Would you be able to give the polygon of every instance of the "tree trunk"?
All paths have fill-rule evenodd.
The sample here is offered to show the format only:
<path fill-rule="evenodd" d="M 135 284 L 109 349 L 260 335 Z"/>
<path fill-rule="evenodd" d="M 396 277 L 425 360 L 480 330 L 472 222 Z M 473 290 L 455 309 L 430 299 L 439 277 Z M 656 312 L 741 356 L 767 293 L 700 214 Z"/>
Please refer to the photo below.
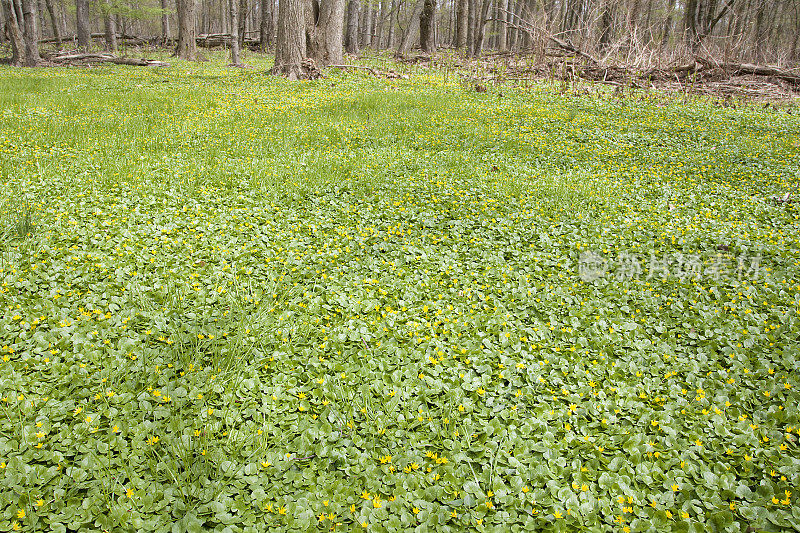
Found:
<path fill-rule="evenodd" d="M 352 55 L 358 54 L 359 47 L 358 38 L 358 25 L 360 12 L 360 8 L 358 0 L 350 0 L 348 6 L 347 21 L 347 25 L 345 37 L 345 47 L 347 52 Z"/>
<path fill-rule="evenodd" d="M 291 80 L 298 80 L 301 76 L 301 64 L 306 52 L 305 24 L 301 0 L 279 0 L 278 5 L 277 33 L 275 49 L 275 63 L 272 70 L 273 74 L 285 75 Z"/>
<path fill-rule="evenodd" d="M 305 10 L 306 32 L 306 55 L 313 60 L 319 69 L 331 64 L 341 63 L 343 58 L 343 37 L 345 6 L 345 0 L 323 0 L 321 4 L 316 0 L 306 0 Z"/>
<path fill-rule="evenodd" d="M 240 51 L 244 45 L 244 41 L 247 28 L 247 24 L 248 14 L 249 9 L 248 0 L 240 0 L 238 8 L 238 39 Z"/>
<path fill-rule="evenodd" d="M 499 2 L 498 25 L 497 48 L 501 51 L 506 51 L 508 48 L 508 28 L 507 24 L 509 7 L 509 0 L 502 0 Z"/>
<path fill-rule="evenodd" d="M 271 27 L 273 4 L 273 0 L 260 0 L 260 23 L 259 32 L 260 48 L 262 52 L 267 50 L 268 47 L 272 44 L 271 41 L 272 27 Z"/>
<path fill-rule="evenodd" d="M 52 27 L 53 31 L 53 35 L 56 42 L 57 49 L 61 50 L 62 46 L 62 42 L 60 28 L 58 23 L 53 5 L 52 0 L 45 0 L 45 6 L 48 12 Z"/>
<path fill-rule="evenodd" d="M 178 40 L 175 52 L 175 55 L 180 58 L 192 61 L 196 60 L 197 55 L 196 36 L 196 11 L 195 0 L 177 0 L 178 22 Z"/>
<path fill-rule="evenodd" d="M 469 22 L 468 18 L 469 0 L 456 0 L 456 24 L 455 33 L 456 31 L 455 44 L 456 48 L 462 50 L 466 47 L 467 43 L 468 25 Z"/>
<path fill-rule="evenodd" d="M 103 0 L 103 13 L 106 47 L 109 51 L 116 52 L 118 47 L 116 33 L 116 27 L 114 19 L 110 11 L 111 7 L 110 0 Z"/>
<path fill-rule="evenodd" d="M 468 0 L 467 21 L 468 26 L 467 31 L 467 55 L 471 56 L 475 46 L 476 25 L 478 6 L 478 0 Z"/>
<path fill-rule="evenodd" d="M 161 0 L 161 7 L 162 11 L 161 18 L 162 42 L 166 44 L 170 38 L 170 28 L 169 19 L 168 4 L 168 0 Z"/>
<path fill-rule="evenodd" d="M 383 45 L 386 22 L 387 10 L 387 0 L 381 0 L 379 3 L 379 8 L 376 10 L 378 14 L 377 17 L 377 23 L 375 29 L 375 36 L 373 40 L 373 46 L 376 50 L 381 49 Z"/>
<path fill-rule="evenodd" d="M 231 61 L 232 65 L 237 66 L 241 64 L 240 58 L 239 35 L 239 21 L 238 12 L 239 4 L 238 0 L 228 0 L 230 16 L 230 39 Z"/>
<path fill-rule="evenodd" d="M 41 60 L 38 43 L 39 35 L 37 25 L 38 19 L 37 8 L 35 0 L 22 0 L 21 5 L 23 16 L 24 65 L 30 67 L 36 67 Z"/>
<path fill-rule="evenodd" d="M 436 8 L 436 0 L 424 0 L 423 7 L 420 16 L 420 44 L 422 51 L 428 54 L 433 54 L 436 49 L 435 44 L 434 27 Z"/>
<path fill-rule="evenodd" d="M 387 48 L 393 48 L 396 34 L 395 30 L 396 24 L 395 20 L 397 16 L 398 7 L 397 0 L 392 0 L 391 8 L 389 13 L 388 22 Z"/>
<path fill-rule="evenodd" d="M 600 22 L 600 26 L 599 47 L 601 51 L 605 51 L 607 49 L 611 42 L 613 22 L 613 13 L 612 11 L 611 0 L 605 0 L 603 6 L 603 10 Z"/>
<path fill-rule="evenodd" d="M 91 43 L 91 35 L 89 15 L 89 5 L 88 0 L 76 0 L 76 16 L 77 40 L 79 48 L 88 49 Z"/>
<path fill-rule="evenodd" d="M 482 51 L 485 32 L 485 27 L 492 0 L 483 0 L 483 2 L 479 16 L 479 17 L 476 23 L 474 47 L 472 51 L 472 57 L 479 57 Z"/>
<path fill-rule="evenodd" d="M 6 25 L 11 43 L 12 53 L 11 63 L 14 65 L 21 65 L 23 60 L 24 50 L 25 45 L 23 41 L 22 32 L 16 10 L 12 0 L 2 0 L 6 18 Z"/>
<path fill-rule="evenodd" d="M 423 8 L 425 0 L 418 0 L 414 5 L 410 19 L 401 37 L 398 49 L 398 55 L 405 55 L 411 48 L 419 30 L 419 24 L 417 23 Z"/>

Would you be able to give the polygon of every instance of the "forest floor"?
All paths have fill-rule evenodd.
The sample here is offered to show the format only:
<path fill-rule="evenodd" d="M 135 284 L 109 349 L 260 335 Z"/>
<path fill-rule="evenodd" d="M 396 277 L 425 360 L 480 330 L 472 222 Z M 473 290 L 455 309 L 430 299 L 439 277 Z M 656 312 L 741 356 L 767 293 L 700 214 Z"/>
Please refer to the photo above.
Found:
<path fill-rule="evenodd" d="M 311 531 L 332 529 L 383 531 L 569 531 L 743 531 L 800 529 L 800 391 L 800 212 L 800 116 L 760 105 L 721 106 L 713 99 L 650 90 L 619 95 L 607 86 L 566 94 L 547 82 L 487 87 L 481 92 L 449 70 L 402 67 L 410 79 L 387 79 L 362 71 L 332 71 L 322 80 L 295 83 L 263 74 L 268 62 L 248 54 L 249 69 L 227 68 L 219 54 L 206 63 L 148 67 L 0 69 L 0 531 Z"/>

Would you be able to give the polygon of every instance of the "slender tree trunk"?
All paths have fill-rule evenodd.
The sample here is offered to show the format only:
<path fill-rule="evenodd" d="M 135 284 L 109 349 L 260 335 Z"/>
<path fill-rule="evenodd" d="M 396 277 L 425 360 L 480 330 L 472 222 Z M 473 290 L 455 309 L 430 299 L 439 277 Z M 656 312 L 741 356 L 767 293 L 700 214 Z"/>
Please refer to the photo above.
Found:
<path fill-rule="evenodd" d="M 239 33 L 240 26 L 239 25 L 238 12 L 239 4 L 238 0 L 228 0 L 228 4 L 230 15 L 230 39 L 231 61 L 232 65 L 237 66 L 241 64 L 240 58 Z"/>
<path fill-rule="evenodd" d="M 25 45 L 23 41 L 22 31 L 16 9 L 12 2 L 15 0 L 2 0 L 6 18 L 6 25 L 11 43 L 12 53 L 11 63 L 14 65 L 21 65 L 23 61 L 24 51 Z"/>
<path fill-rule="evenodd" d="M 358 25 L 360 13 L 360 8 L 358 0 L 350 0 L 348 4 L 345 40 L 345 47 L 347 52 L 352 55 L 358 54 L 359 47 L 358 30 Z"/>
<path fill-rule="evenodd" d="M 83 49 L 88 49 L 91 43 L 91 35 L 89 15 L 89 5 L 88 0 L 76 0 L 76 18 L 77 38 L 78 46 Z"/>
<path fill-rule="evenodd" d="M 476 25 L 478 5 L 478 0 L 467 0 L 468 4 L 467 17 L 467 39 L 466 43 L 467 51 L 467 55 L 471 56 L 475 46 Z"/>
<path fill-rule="evenodd" d="M 497 48 L 501 51 L 506 51 L 508 48 L 508 35 L 507 14 L 509 10 L 509 0 L 500 0 L 499 4 L 498 23 L 498 27 Z"/>
<path fill-rule="evenodd" d="M 277 32 L 275 58 L 275 63 L 272 70 L 273 74 L 285 75 L 291 80 L 299 79 L 302 75 L 301 64 L 306 52 L 305 22 L 301 0 L 279 0 L 278 5 Z"/>
<path fill-rule="evenodd" d="M 436 9 L 436 0 L 424 0 L 423 7 L 420 16 L 420 44 L 422 51 L 428 54 L 432 54 L 436 51 L 435 42 L 434 28 Z"/>
<path fill-rule="evenodd" d="M 5 7 L 2 1 L 0 1 L 0 44 L 6 43 L 7 19 L 5 9 Z"/>
<path fill-rule="evenodd" d="M 376 9 L 377 13 L 377 22 L 375 28 L 375 36 L 373 40 L 373 48 L 377 50 L 382 48 L 383 44 L 386 24 L 387 0 L 380 0 L 378 9 Z"/>
<path fill-rule="evenodd" d="M 238 39 L 240 51 L 244 46 L 244 41 L 247 28 L 247 24 L 248 16 L 249 9 L 248 0 L 239 0 L 238 13 Z"/>
<path fill-rule="evenodd" d="M 110 13 L 111 5 L 109 0 L 103 0 L 103 14 L 105 37 L 106 47 L 109 51 L 116 52 L 118 47 L 115 21 L 112 14 Z"/>
<path fill-rule="evenodd" d="M 166 44 L 170 38 L 170 26 L 169 22 L 168 1 L 170 0 L 161 0 L 161 10 L 162 8 L 161 19 L 162 42 Z"/>
<path fill-rule="evenodd" d="M 605 0 L 601 17 L 600 23 L 599 50 L 605 51 L 610 44 L 612 35 L 613 22 L 613 15 L 611 3 L 611 0 Z"/>
<path fill-rule="evenodd" d="M 178 22 L 178 39 L 175 54 L 180 58 L 192 61 L 196 60 L 197 56 L 196 37 L 196 9 L 195 0 L 177 0 Z"/>
<path fill-rule="evenodd" d="M 62 48 L 62 41 L 61 34 L 59 26 L 53 5 L 52 0 L 45 0 L 45 6 L 47 10 L 50 19 L 54 37 L 56 41 L 56 45 L 59 50 Z"/>
<path fill-rule="evenodd" d="M 396 22 L 398 8 L 397 3 L 398 0 L 392 0 L 391 8 L 390 10 L 388 22 L 388 30 L 387 43 L 386 47 L 390 49 L 394 47 Z"/>
<path fill-rule="evenodd" d="M 483 0 L 482 6 L 476 26 L 474 47 L 472 51 L 472 57 L 479 57 L 482 51 L 485 33 L 485 27 L 492 1 L 493 0 Z"/>

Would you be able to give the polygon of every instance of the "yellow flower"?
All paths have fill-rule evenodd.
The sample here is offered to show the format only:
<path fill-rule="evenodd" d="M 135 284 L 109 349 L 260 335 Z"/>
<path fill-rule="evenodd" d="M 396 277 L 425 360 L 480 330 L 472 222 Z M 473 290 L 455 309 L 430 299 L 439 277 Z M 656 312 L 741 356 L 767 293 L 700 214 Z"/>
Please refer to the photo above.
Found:
<path fill-rule="evenodd" d="M 20 519 L 23 519 L 26 515 L 24 509 L 19 509 L 16 514 L 16 517 Z"/>
<path fill-rule="evenodd" d="M 561 519 L 563 515 L 558 511 L 557 510 L 554 514 L 554 517 L 557 519 Z"/>
<path fill-rule="evenodd" d="M 420 511 L 421 510 L 416 507 L 413 507 L 412 511 L 415 515 L 419 513 Z"/>
<path fill-rule="evenodd" d="M 126 495 L 128 498 L 132 498 L 134 494 L 134 493 L 133 489 L 129 488 L 127 489 L 126 490 Z"/>
<path fill-rule="evenodd" d="M 43 499 L 40 499 L 36 501 L 36 506 L 38 507 L 42 507 L 44 504 L 45 503 Z"/>

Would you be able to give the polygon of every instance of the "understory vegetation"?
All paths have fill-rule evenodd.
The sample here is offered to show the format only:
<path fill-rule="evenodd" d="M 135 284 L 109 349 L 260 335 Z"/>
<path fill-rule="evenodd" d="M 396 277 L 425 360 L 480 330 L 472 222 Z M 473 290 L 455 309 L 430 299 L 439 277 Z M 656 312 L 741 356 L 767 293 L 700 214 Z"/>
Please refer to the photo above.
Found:
<path fill-rule="evenodd" d="M 318 81 L 292 82 L 263 74 L 267 64 L 252 56 L 253 69 L 224 68 L 222 54 L 211 62 L 154 69 L 119 66 L 0 71 L 0 530 L 51 531 L 573 531 L 772 531 L 800 529 L 800 469 L 797 368 L 800 345 L 800 234 L 797 197 L 800 180 L 800 120 L 791 107 L 776 111 L 754 104 L 729 109 L 706 99 L 640 91 L 621 97 L 603 85 L 564 95 L 544 83 L 474 90 L 451 73 L 408 66 L 410 79 L 382 80 L 362 71 L 333 71 Z"/>

